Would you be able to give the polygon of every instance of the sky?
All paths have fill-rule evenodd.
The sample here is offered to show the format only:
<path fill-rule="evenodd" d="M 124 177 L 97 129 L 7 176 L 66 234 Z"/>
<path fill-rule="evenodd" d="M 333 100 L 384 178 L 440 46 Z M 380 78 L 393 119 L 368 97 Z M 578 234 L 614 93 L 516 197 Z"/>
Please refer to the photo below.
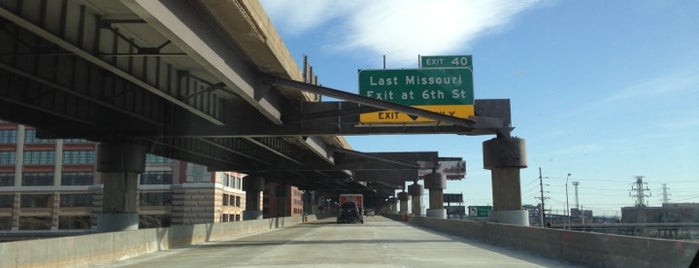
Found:
<path fill-rule="evenodd" d="M 699 1 L 568 1 L 544 0 L 520 1 L 494 0 L 454 1 L 440 0 L 422 1 L 358 0 L 352 1 L 306 0 L 302 6 L 297 1 L 261 0 L 262 5 L 298 64 L 307 54 L 321 85 L 358 94 L 358 69 L 382 69 L 384 54 L 387 69 L 418 68 L 418 55 L 473 55 L 474 94 L 476 99 L 511 99 L 513 135 L 526 140 L 528 167 L 521 171 L 522 204 L 539 204 L 539 167 L 542 173 L 547 208 L 562 215 L 567 201 L 571 208 L 575 205 L 573 181 L 578 181 L 579 206 L 594 211 L 595 215 L 621 216 L 620 207 L 635 205 L 630 193 L 636 176 L 642 176 L 649 189 L 648 206 L 661 206 L 665 183 L 670 202 L 699 202 L 699 19 Z M 390 151 L 437 151 L 443 157 L 461 157 L 466 161 L 467 173 L 465 180 L 449 182 L 445 193 L 463 193 L 464 205 L 492 205 L 490 171 L 483 169 L 482 142 L 495 136 L 421 135 L 393 135 L 389 136 L 354 136 L 346 138 L 354 149 L 365 152 Z M 570 178 L 566 198 L 566 178 Z"/>

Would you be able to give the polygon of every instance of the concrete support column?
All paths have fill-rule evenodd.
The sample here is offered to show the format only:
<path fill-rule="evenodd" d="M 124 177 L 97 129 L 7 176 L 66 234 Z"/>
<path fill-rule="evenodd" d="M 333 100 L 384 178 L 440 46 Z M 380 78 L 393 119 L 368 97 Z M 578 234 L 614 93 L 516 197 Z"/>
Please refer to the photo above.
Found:
<path fill-rule="evenodd" d="M 427 217 L 433 218 L 446 219 L 447 216 L 444 207 L 443 189 L 447 188 L 446 187 L 446 175 L 438 172 L 434 172 L 425 176 L 424 175 L 424 180 L 425 188 L 429 189 L 429 203 L 430 207 L 426 211 Z"/>
<path fill-rule="evenodd" d="M 399 200 L 400 204 L 400 214 L 407 214 L 408 208 L 408 204 L 409 196 L 407 192 L 403 191 L 404 192 L 399 192 L 397 195 L 397 199 Z"/>
<path fill-rule="evenodd" d="M 307 214 L 317 214 L 318 212 L 317 191 L 307 190 L 305 192 L 306 196 L 307 194 L 307 198 L 308 199 L 304 200 L 304 207 L 305 205 L 304 212 Z"/>
<path fill-rule="evenodd" d="M 388 200 L 389 207 L 388 212 L 389 214 L 393 214 L 397 212 L 398 210 L 397 206 L 398 202 L 398 199 L 395 197 L 390 197 Z"/>
<path fill-rule="evenodd" d="M 102 172 L 104 185 L 103 194 L 102 212 L 98 216 L 97 230 L 100 232 L 106 232 L 130 230 L 134 230 L 138 229 L 139 222 L 138 211 L 138 174 L 145 171 L 145 162 L 146 152 L 145 147 L 139 145 L 111 143 L 102 143 L 97 145 L 97 171 Z"/>
<path fill-rule="evenodd" d="M 260 207 L 261 207 L 260 200 L 260 194 L 265 188 L 265 181 L 264 177 L 258 176 L 249 175 L 244 178 L 243 183 L 243 190 L 246 191 L 246 208 L 243 214 L 243 220 L 248 220 L 263 219 L 263 212 Z"/>
<path fill-rule="evenodd" d="M 412 198 L 412 205 L 411 209 L 414 216 L 422 216 L 421 211 L 422 204 L 421 197 L 423 194 L 423 186 L 416 183 L 415 181 L 413 184 L 408 186 L 408 192 L 409 194 Z"/>
<path fill-rule="evenodd" d="M 497 222 L 529 226 L 529 221 L 527 211 L 522 210 L 520 178 L 520 169 L 527 167 L 525 139 L 512 137 L 499 137 L 483 142 L 484 168 L 491 170 L 493 205 L 493 210 L 491 214 L 491 219 Z"/>

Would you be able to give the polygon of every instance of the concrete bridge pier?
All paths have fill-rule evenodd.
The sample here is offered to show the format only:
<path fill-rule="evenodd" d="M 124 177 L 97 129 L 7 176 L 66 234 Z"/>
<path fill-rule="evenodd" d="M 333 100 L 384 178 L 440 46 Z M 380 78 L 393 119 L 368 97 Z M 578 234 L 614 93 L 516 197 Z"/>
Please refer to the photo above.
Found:
<path fill-rule="evenodd" d="M 426 211 L 426 216 L 430 218 L 447 219 L 447 214 L 444 205 L 443 191 L 446 187 L 446 175 L 442 173 L 437 172 L 433 172 L 424 176 L 424 180 L 425 188 L 429 189 L 429 203 L 430 207 Z"/>
<path fill-rule="evenodd" d="M 243 220 L 248 220 L 263 219 L 263 212 L 260 207 L 260 201 L 261 193 L 265 188 L 265 181 L 264 177 L 260 176 L 253 175 L 249 175 L 244 178 L 243 185 L 243 190 L 246 191 L 246 203 L 245 210 L 243 213 Z"/>
<path fill-rule="evenodd" d="M 403 191 L 397 194 L 397 197 L 400 203 L 400 211 L 399 211 L 401 215 L 404 215 L 408 213 L 408 204 L 409 196 L 407 192 Z"/>
<path fill-rule="evenodd" d="M 423 186 L 418 184 L 415 180 L 413 184 L 408 186 L 408 192 L 412 199 L 412 205 L 411 210 L 413 215 L 416 216 L 422 216 L 421 211 L 422 204 L 421 197 L 423 195 L 424 189 L 423 191 Z"/>
<path fill-rule="evenodd" d="M 102 173 L 104 187 L 103 194 L 102 212 L 98 215 L 97 228 L 99 232 L 107 232 L 131 230 L 137 230 L 139 225 L 138 206 L 138 174 L 145 171 L 145 160 L 146 152 L 145 147 L 139 145 L 112 143 L 102 143 L 97 145 L 97 163 L 96 170 Z"/>
<path fill-rule="evenodd" d="M 520 169 L 527 167 L 525 141 L 526 140 L 514 137 L 498 137 L 484 142 L 483 143 L 484 169 L 491 169 L 493 205 L 493 210 L 490 217 L 495 222 L 505 223 L 528 226 L 529 222 L 527 211 L 522 210 L 520 176 Z"/>
<path fill-rule="evenodd" d="M 393 214 L 397 212 L 398 210 L 397 205 L 398 207 L 398 199 L 395 197 L 390 197 L 388 200 L 388 207 L 389 205 L 388 212 L 389 214 Z"/>

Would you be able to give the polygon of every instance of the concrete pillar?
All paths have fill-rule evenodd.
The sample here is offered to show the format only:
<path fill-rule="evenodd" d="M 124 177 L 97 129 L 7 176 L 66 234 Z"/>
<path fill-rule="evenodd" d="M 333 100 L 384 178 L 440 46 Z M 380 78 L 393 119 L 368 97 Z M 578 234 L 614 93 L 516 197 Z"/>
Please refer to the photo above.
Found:
<path fill-rule="evenodd" d="M 438 172 L 434 172 L 424 176 L 424 180 L 425 188 L 429 189 L 429 203 L 430 207 L 426 210 L 427 217 L 433 218 L 446 219 L 447 217 L 446 211 L 444 208 L 444 204 L 443 191 L 446 187 L 446 175 Z"/>
<path fill-rule="evenodd" d="M 389 207 L 388 212 L 389 214 L 393 214 L 397 213 L 398 209 L 397 207 L 398 201 L 399 200 L 395 197 L 390 197 L 388 200 Z"/>
<path fill-rule="evenodd" d="M 102 232 L 106 232 L 130 230 L 134 230 L 138 229 L 139 222 L 138 211 L 138 174 L 145 171 L 145 160 L 146 152 L 145 147 L 139 145 L 110 143 L 102 143 L 97 146 L 98 160 L 96 170 L 103 173 L 103 185 L 104 183 L 103 195 L 102 212 L 98 215 L 97 231 Z"/>
<path fill-rule="evenodd" d="M 499 137 L 483 142 L 484 169 L 491 169 L 493 204 L 493 210 L 491 214 L 491 221 L 528 226 L 529 224 L 528 214 L 526 210 L 522 210 L 520 176 L 520 169 L 527 167 L 526 154 L 526 144 L 524 139 L 513 137 Z"/>
<path fill-rule="evenodd" d="M 243 214 L 243 220 L 248 220 L 263 219 L 263 212 L 260 207 L 260 194 L 265 188 L 265 181 L 264 177 L 258 176 L 249 175 L 244 178 L 243 185 L 243 190 L 246 191 L 246 208 Z"/>
<path fill-rule="evenodd" d="M 317 192 L 312 190 L 306 190 L 305 192 L 306 198 L 304 201 L 304 213 L 307 214 L 317 214 L 318 212 Z"/>
<path fill-rule="evenodd" d="M 397 194 L 397 198 L 400 202 L 400 214 L 407 214 L 408 208 L 408 204 L 409 196 L 407 192 L 403 191 L 404 192 L 400 192 Z"/>
<path fill-rule="evenodd" d="M 422 216 L 421 211 L 422 204 L 421 197 L 423 194 L 423 186 L 418 184 L 415 181 L 413 184 L 408 186 L 408 192 L 412 199 L 412 205 L 411 209 L 414 216 Z"/>

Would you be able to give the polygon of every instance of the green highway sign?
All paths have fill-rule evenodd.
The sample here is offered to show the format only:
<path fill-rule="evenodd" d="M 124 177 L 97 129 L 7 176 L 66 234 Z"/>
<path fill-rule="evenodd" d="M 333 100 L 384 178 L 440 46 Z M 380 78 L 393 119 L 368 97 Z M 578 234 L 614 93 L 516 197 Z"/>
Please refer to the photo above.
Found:
<path fill-rule="evenodd" d="M 468 68 L 435 68 L 431 69 L 405 69 L 383 70 L 359 70 L 359 91 L 361 95 L 368 97 L 414 107 L 459 118 L 468 118 L 475 115 L 472 71 Z M 427 123 L 434 122 L 434 120 L 422 117 L 415 117 L 401 112 L 391 111 L 381 111 L 370 113 L 360 114 L 360 123 L 365 124 Z"/>
<path fill-rule="evenodd" d="M 492 206 L 469 206 L 469 216 L 474 217 L 488 217 L 490 213 L 492 210 Z"/>
<path fill-rule="evenodd" d="M 474 105 L 473 81 L 472 70 L 465 68 L 437 68 L 433 69 L 405 69 L 383 70 L 359 70 L 359 89 L 360 95 L 381 100 L 407 105 Z"/>
<path fill-rule="evenodd" d="M 445 68 L 450 67 L 473 68 L 471 55 L 455 55 L 453 56 L 421 56 L 420 59 L 421 64 L 421 68 Z"/>

